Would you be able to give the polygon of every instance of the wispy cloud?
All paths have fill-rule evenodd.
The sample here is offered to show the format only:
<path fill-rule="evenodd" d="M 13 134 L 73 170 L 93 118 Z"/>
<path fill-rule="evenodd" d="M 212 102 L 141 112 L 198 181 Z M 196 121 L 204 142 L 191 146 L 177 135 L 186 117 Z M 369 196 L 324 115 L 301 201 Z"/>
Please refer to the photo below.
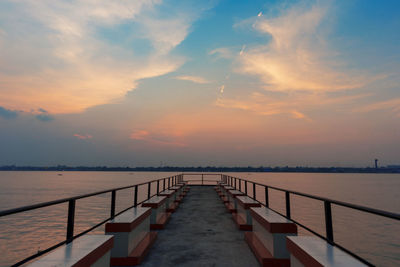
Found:
<path fill-rule="evenodd" d="M 144 130 L 138 130 L 133 132 L 132 132 L 130 136 L 130 139 L 137 140 L 144 140 L 151 134 L 148 131 Z"/>
<path fill-rule="evenodd" d="M 18 112 L 11 110 L 5 108 L 0 106 L 0 117 L 2 117 L 6 119 L 13 119 L 17 117 L 18 116 Z"/>
<path fill-rule="evenodd" d="M 211 82 L 206 79 L 202 77 L 198 76 L 176 76 L 175 79 L 181 80 L 195 82 L 193 83 L 206 84 Z"/>
<path fill-rule="evenodd" d="M 333 91 L 357 88 L 372 80 L 366 76 L 346 68 L 344 62 L 339 61 L 337 52 L 331 49 L 322 25 L 323 19 L 328 15 L 329 6 L 321 4 L 316 4 L 310 7 L 303 5 L 294 6 L 283 12 L 279 17 L 269 18 L 265 16 L 258 16 L 251 26 L 260 33 L 271 36 L 271 41 L 266 44 L 250 48 L 243 52 L 238 59 L 241 65 L 238 71 L 259 76 L 265 84 L 267 90 L 282 91 L 304 90 L 309 91 Z"/>
<path fill-rule="evenodd" d="M 234 57 L 234 53 L 231 48 L 223 47 L 219 48 L 217 48 L 212 50 L 207 54 L 212 55 L 213 55 L 217 57 L 218 58 L 228 59 L 232 59 Z"/>
<path fill-rule="evenodd" d="M 369 112 L 381 110 L 385 110 L 393 112 L 396 116 L 400 117 L 400 98 L 397 98 L 393 99 L 387 100 L 365 105 L 358 108 L 354 109 L 355 112 Z"/>
<path fill-rule="evenodd" d="M 93 136 L 88 134 L 82 134 L 84 135 L 80 134 L 74 134 L 75 135 L 72 135 L 78 139 L 82 140 L 91 139 L 93 138 Z"/>
<path fill-rule="evenodd" d="M 370 96 L 369 94 L 363 94 L 347 96 L 338 96 L 334 97 L 319 93 L 293 93 L 289 95 L 273 96 L 269 96 L 259 92 L 252 92 L 249 97 L 231 98 L 218 98 L 215 104 L 220 107 L 243 110 L 264 116 L 279 115 L 281 114 L 286 115 L 295 119 L 302 119 L 308 121 L 312 121 L 312 117 L 306 114 L 316 109 L 327 108 L 334 110 L 338 105 L 346 103 L 355 103 L 360 99 Z"/>
<path fill-rule="evenodd" d="M 40 113 L 36 115 L 35 114 L 35 118 L 39 120 L 40 121 L 44 122 L 48 122 L 54 120 L 54 118 L 50 113 L 49 115 L 48 111 L 42 108 L 40 108 L 36 111 L 38 112 L 32 112 L 35 113 Z"/>
<path fill-rule="evenodd" d="M 202 11 L 196 11 L 178 6 L 174 8 L 174 16 L 165 16 L 164 3 L 160 0 L 128 1 L 124 0 L 72 1 L 63 0 L 54 2 L 50 0 L 36 1 L 32 0 L 18 1 L 5 0 L 0 3 L 0 22 L 2 30 L 0 38 L 0 81 L 2 85 L 0 92 L 0 104 L 9 109 L 28 110 L 42 107 L 52 113 L 69 113 L 80 112 L 89 107 L 112 102 L 121 98 L 129 91 L 136 87 L 139 80 L 159 76 L 174 71 L 185 62 L 183 58 L 170 54 L 170 51 L 182 42 L 190 31 L 191 24 L 199 17 Z M 152 47 L 149 52 L 144 54 L 137 52 L 132 44 L 143 39 L 147 40 Z M 99 37 L 104 30 L 110 31 L 122 32 L 126 40 L 116 43 L 108 36 Z"/>
<path fill-rule="evenodd" d="M 156 145 L 164 145 L 181 147 L 185 147 L 187 145 L 186 144 L 177 140 L 176 140 L 175 136 L 166 134 L 153 134 L 146 130 L 136 130 L 131 133 L 130 138 L 130 139 L 135 140 L 144 141 L 151 144 Z"/>

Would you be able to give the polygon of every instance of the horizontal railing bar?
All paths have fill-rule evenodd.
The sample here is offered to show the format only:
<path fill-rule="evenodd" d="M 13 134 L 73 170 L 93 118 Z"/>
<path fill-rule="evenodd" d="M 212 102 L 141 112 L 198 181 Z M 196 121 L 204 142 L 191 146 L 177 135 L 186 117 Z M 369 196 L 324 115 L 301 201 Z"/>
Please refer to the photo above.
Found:
<path fill-rule="evenodd" d="M 267 185 L 247 180 L 248 182 L 253 183 L 260 186 L 266 186 L 269 188 L 280 191 L 284 192 L 288 192 L 292 194 L 310 198 L 322 201 L 328 201 L 332 203 L 333 204 L 350 208 L 381 216 L 393 219 L 400 220 L 400 214 L 392 212 L 376 209 L 363 206 L 349 203 L 335 200 L 304 193 L 296 191 L 289 190 L 272 186 Z M 246 180 L 236 177 L 232 177 L 242 180 L 242 181 L 246 181 Z"/>
<path fill-rule="evenodd" d="M 304 229 L 313 234 L 336 246 L 340 249 L 349 254 L 355 258 L 361 261 L 369 266 L 375 266 L 369 262 L 361 257 L 333 241 L 334 242 L 331 242 L 324 236 L 316 232 L 310 228 L 297 221 L 292 218 L 289 218 L 284 214 L 272 208 L 267 206 L 263 203 L 259 201 L 251 196 L 246 194 L 248 197 L 256 201 L 265 207 L 290 220 Z M 260 184 L 258 184 L 266 187 L 268 186 Z M 244 193 L 243 191 L 239 190 L 240 192 Z M 238 178 L 239 179 L 245 181 L 245 180 Z M 250 181 L 249 181 L 247 182 L 252 182 Z"/>
<path fill-rule="evenodd" d="M 218 173 L 183 173 L 183 175 L 210 175 L 219 176 L 222 174 Z"/>
<path fill-rule="evenodd" d="M 316 232 L 308 227 L 297 221 L 292 218 L 290 218 L 291 221 L 313 234 L 323 239 L 328 242 L 330 241 L 324 236 Z M 338 244 L 334 242 L 333 241 L 333 245 L 337 246 L 337 247 L 353 256 L 354 257 L 366 264 L 370 266 L 374 266 L 369 262 L 345 248 Z M 269 209 L 273 211 L 286 218 L 287 218 L 286 215 L 285 215 L 278 211 L 269 207 L 267 207 Z M 258 201 L 262 206 L 266 207 L 267 206 L 266 205 Z"/>
<path fill-rule="evenodd" d="M 25 263 L 30 261 L 40 256 L 57 248 L 67 243 L 67 240 L 65 240 L 61 242 L 46 249 L 42 250 L 37 253 L 26 258 L 12 265 L 12 267 L 20 266 Z M 80 233 L 73 236 L 72 240 L 73 240 L 86 234 L 92 231 L 103 224 L 112 219 L 112 217 L 110 217 L 93 226 L 88 229 L 83 231 Z M 132 205 L 117 213 L 116 213 L 114 217 L 115 217 L 132 208 L 136 205 Z M 148 200 L 149 199 L 146 199 L 142 201 L 137 204 L 139 205 Z M 150 198 L 157 195 L 158 194 L 153 194 Z"/>
<path fill-rule="evenodd" d="M 85 198 L 102 194 L 109 193 L 113 191 L 118 191 L 135 187 L 135 186 L 139 186 L 144 185 L 149 183 L 150 182 L 144 182 L 142 183 L 136 184 L 128 186 L 121 187 L 90 193 L 76 196 L 57 200 L 30 205 L 6 210 L 0 211 L 0 217 L 27 211 L 36 209 L 55 205 L 60 204 L 67 202 L 71 200 L 75 200 Z M 173 176 L 169 177 L 158 179 L 158 180 L 162 180 L 167 179 L 172 177 Z M 157 182 L 157 180 L 151 180 L 150 183 Z"/>

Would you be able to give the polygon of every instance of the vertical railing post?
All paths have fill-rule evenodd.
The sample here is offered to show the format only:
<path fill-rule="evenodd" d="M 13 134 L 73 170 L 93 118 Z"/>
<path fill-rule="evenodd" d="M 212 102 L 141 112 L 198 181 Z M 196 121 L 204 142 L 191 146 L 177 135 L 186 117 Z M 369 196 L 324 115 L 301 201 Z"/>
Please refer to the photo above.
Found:
<path fill-rule="evenodd" d="M 237 178 L 235 178 L 235 181 L 234 186 L 235 184 L 234 188 L 237 189 Z"/>
<path fill-rule="evenodd" d="M 253 199 L 256 200 L 256 185 L 253 181 Z"/>
<path fill-rule="evenodd" d="M 291 219 L 289 218 L 291 218 L 290 203 L 290 196 L 288 191 L 285 191 L 286 207 L 286 214 L 287 218 Z"/>
<path fill-rule="evenodd" d="M 150 199 L 151 191 L 151 182 L 148 182 L 148 190 L 147 199 Z"/>
<path fill-rule="evenodd" d="M 168 187 L 169 189 L 171 185 L 170 184 L 171 177 L 168 177 Z"/>
<path fill-rule="evenodd" d="M 243 180 L 239 179 L 239 191 L 241 191 L 241 187 L 242 181 Z"/>
<path fill-rule="evenodd" d="M 159 180 L 157 180 L 157 195 L 159 195 Z"/>
<path fill-rule="evenodd" d="M 245 180 L 245 193 L 247 197 L 247 180 Z"/>
<path fill-rule="evenodd" d="M 268 209 L 269 206 L 269 197 L 268 186 L 265 186 L 265 204 Z"/>
<path fill-rule="evenodd" d="M 202 173 L 201 178 L 202 186 L 204 183 L 204 175 Z"/>
<path fill-rule="evenodd" d="M 166 178 L 164 178 L 163 181 L 163 192 L 166 188 Z"/>
<path fill-rule="evenodd" d="M 332 243 L 334 242 L 333 233 L 332 217 L 331 206 L 331 202 L 327 201 L 324 201 L 325 217 L 326 233 L 326 237 L 328 241 L 328 242 Z"/>
<path fill-rule="evenodd" d="M 134 205 L 136 208 L 138 201 L 138 185 L 135 185 L 135 190 L 134 201 Z"/>
<path fill-rule="evenodd" d="M 111 196 L 111 207 L 110 216 L 112 220 L 115 216 L 115 212 L 116 196 L 116 190 L 113 190 Z"/>
<path fill-rule="evenodd" d="M 67 243 L 70 243 L 73 239 L 74 227 L 75 209 L 75 204 L 76 200 L 74 199 L 70 200 L 69 199 L 68 208 L 68 215 L 67 228 L 66 239 Z"/>

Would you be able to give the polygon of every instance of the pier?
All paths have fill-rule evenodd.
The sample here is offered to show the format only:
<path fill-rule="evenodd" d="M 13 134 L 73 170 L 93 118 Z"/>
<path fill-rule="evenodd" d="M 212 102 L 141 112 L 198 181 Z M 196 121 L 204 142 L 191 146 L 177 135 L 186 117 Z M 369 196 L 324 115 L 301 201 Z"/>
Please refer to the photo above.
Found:
<path fill-rule="evenodd" d="M 173 215 L 164 230 L 158 232 L 158 236 L 157 240 L 140 266 L 232 266 L 257 266 L 258 264 L 256 259 L 247 245 L 244 239 L 243 232 L 238 230 L 231 216 L 218 196 L 212 186 L 192 186 L 190 191 L 182 203 Z"/>
<path fill-rule="evenodd" d="M 393 213 L 266 185 L 223 174 L 192 173 L 177 175 L 147 182 L 33 205 L 8 210 L 0 211 L 0 217 L 16 214 L 64 203 L 68 203 L 66 235 L 65 240 L 16 262 L 13 266 L 18 266 L 28 263 L 32 266 L 51 266 L 59 264 L 66 266 L 180 266 L 353 266 L 374 266 L 373 264 L 336 242 L 334 236 L 332 206 L 334 205 L 400 221 L 400 214 Z M 75 209 L 78 200 L 110 193 L 110 217 L 79 234 L 74 232 L 75 218 Z M 294 195 L 323 202 L 326 233 L 322 235 L 291 218 L 291 199 Z M 272 190 L 284 192 L 286 213 L 280 213 L 269 207 L 269 193 Z M 116 209 L 116 199 L 120 190 L 133 190 L 133 204 L 117 214 Z M 104 235 L 90 235 L 91 231 L 105 225 Z M 299 236 L 297 230 L 298 226 L 306 230 L 313 236 Z"/>

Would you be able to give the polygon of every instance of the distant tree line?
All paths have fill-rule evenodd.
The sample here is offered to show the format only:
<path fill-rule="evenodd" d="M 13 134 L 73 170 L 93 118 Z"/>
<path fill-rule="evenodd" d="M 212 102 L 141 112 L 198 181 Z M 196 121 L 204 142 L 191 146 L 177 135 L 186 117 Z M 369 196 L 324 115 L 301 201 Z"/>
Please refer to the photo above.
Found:
<path fill-rule="evenodd" d="M 204 167 L 200 166 L 198 167 L 176 167 L 172 166 L 154 167 L 116 167 L 98 166 L 94 167 L 84 166 L 67 166 L 63 165 L 43 167 L 35 166 L 22 166 L 11 165 L 7 166 L 1 166 L 0 171 L 104 171 L 115 172 L 119 171 L 132 172 L 140 172 L 144 171 L 157 172 L 296 172 L 319 173 L 400 173 L 400 166 L 390 166 L 377 168 L 367 167 L 363 168 L 347 167 L 301 167 L 303 166 L 291 167 L 287 166 L 281 167 L 266 167 L 262 166 L 258 167 L 246 166 L 248 167 L 224 167 L 208 166 Z"/>

